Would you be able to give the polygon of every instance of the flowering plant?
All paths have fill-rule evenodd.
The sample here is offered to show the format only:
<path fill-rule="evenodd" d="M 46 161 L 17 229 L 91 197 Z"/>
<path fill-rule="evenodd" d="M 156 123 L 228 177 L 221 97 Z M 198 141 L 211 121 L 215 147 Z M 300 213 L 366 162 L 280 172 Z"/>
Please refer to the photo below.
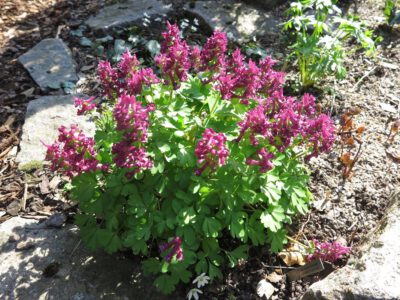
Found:
<path fill-rule="evenodd" d="M 333 263 L 338 260 L 344 255 L 351 251 L 351 247 L 347 247 L 342 245 L 338 242 L 331 242 L 333 243 L 325 242 L 320 242 L 317 240 L 312 240 L 310 249 L 311 253 L 307 258 L 310 261 L 316 259 L 320 259 L 323 261 L 331 262 Z"/>
<path fill-rule="evenodd" d="M 69 189 L 71 197 L 79 202 L 80 213 L 76 217 L 82 238 L 91 249 L 102 248 L 111 253 L 124 248 L 148 257 L 143 263 L 145 272 L 159 275 L 154 282 L 157 288 L 167 293 L 172 292 L 179 281 L 188 283 L 194 274 L 207 273 L 211 280 L 222 275 L 220 268 L 226 263 L 233 268 L 241 259 L 246 259 L 249 247 L 269 243 L 272 251 L 279 251 L 287 240 L 285 227 L 298 213 L 306 213 L 311 196 L 307 188 L 308 175 L 301 158 L 308 159 L 330 149 L 334 140 L 334 128 L 332 120 L 316 108 L 315 99 L 306 93 L 300 100 L 283 95 L 284 74 L 273 69 L 274 61 L 268 57 L 258 64 L 243 57 L 239 50 L 234 51 L 230 57 L 227 53 L 227 39 L 224 33 L 216 31 L 207 41 L 203 48 L 191 47 L 181 38 L 177 26 L 168 24 L 160 54 L 154 59 L 160 70 L 157 74 L 150 68 L 143 68 L 135 56 L 126 51 L 115 68 L 107 62 L 100 62 L 98 70 L 105 101 L 77 99 L 76 104 L 80 113 L 91 114 L 96 109 L 99 113 L 91 115 L 96 121 L 95 139 L 87 137 L 74 125 L 70 131 L 62 126 L 58 141 L 48 146 L 47 159 L 51 161 L 54 169 L 69 175 L 72 179 Z"/>

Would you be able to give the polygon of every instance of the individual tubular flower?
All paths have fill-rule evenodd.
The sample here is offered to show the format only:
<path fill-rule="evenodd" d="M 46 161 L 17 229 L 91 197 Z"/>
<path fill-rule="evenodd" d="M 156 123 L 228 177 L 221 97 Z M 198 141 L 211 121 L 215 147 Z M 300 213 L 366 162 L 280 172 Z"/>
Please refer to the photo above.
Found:
<path fill-rule="evenodd" d="M 175 238 L 170 241 L 171 242 L 161 244 L 159 247 L 161 254 L 164 255 L 164 258 L 166 262 L 170 263 L 174 256 L 175 256 L 176 260 L 179 261 L 183 260 L 184 256 L 183 255 L 183 251 L 181 247 L 182 241 L 180 237 L 175 237 Z"/>
<path fill-rule="evenodd" d="M 218 72 L 225 67 L 226 61 L 225 55 L 227 50 L 228 42 L 227 37 L 225 33 L 218 30 L 216 30 L 211 37 L 208 38 L 201 52 L 198 50 L 193 49 L 192 56 L 196 57 L 199 53 L 199 64 L 195 67 L 199 71 Z"/>
<path fill-rule="evenodd" d="M 139 69 L 140 63 L 135 54 L 131 56 L 131 54 L 128 48 L 127 48 L 123 54 L 122 54 L 120 62 L 118 64 L 118 70 L 120 73 L 120 77 L 126 78 L 125 77 L 132 72 L 136 73 Z"/>
<path fill-rule="evenodd" d="M 227 140 L 225 135 L 222 133 L 216 133 L 212 128 L 207 128 L 203 133 L 202 138 L 196 146 L 195 153 L 198 159 L 198 163 L 203 165 L 198 169 L 195 172 L 196 175 L 201 175 L 204 170 L 209 166 L 213 171 L 218 166 L 224 165 L 229 154 L 229 150 L 227 148 L 225 144 Z"/>
<path fill-rule="evenodd" d="M 315 103 L 315 97 L 307 93 L 305 94 L 304 94 L 301 100 L 302 101 L 297 102 L 295 108 L 295 109 L 298 113 L 306 116 L 307 117 L 312 117 L 314 116 L 316 112 Z"/>
<path fill-rule="evenodd" d="M 79 108 L 78 109 L 77 113 L 78 115 L 82 115 L 86 113 L 87 112 L 91 111 L 96 107 L 96 103 L 92 101 L 96 100 L 95 99 L 95 97 L 90 97 L 89 99 L 85 99 L 76 97 L 74 97 L 74 101 L 75 107 Z"/>
<path fill-rule="evenodd" d="M 232 55 L 232 58 L 224 72 L 221 72 L 218 78 L 219 86 L 223 99 L 237 98 L 241 99 L 241 103 L 248 105 L 250 99 L 256 100 L 260 97 L 257 94 L 261 87 L 260 82 L 260 70 L 255 62 L 250 59 L 246 64 L 244 58 L 239 49 L 236 49 Z M 225 92 L 230 89 L 229 93 Z"/>
<path fill-rule="evenodd" d="M 118 94 L 120 87 L 119 75 L 117 71 L 113 68 L 111 66 L 109 62 L 107 61 L 100 61 L 98 65 L 98 67 L 97 71 L 103 90 L 104 94 L 108 96 L 108 97 L 112 97 L 116 94 Z"/>
<path fill-rule="evenodd" d="M 122 56 L 121 60 L 118 65 L 118 76 L 120 79 L 120 86 L 122 90 L 126 90 L 129 94 L 134 95 L 140 94 L 144 85 L 148 85 L 160 82 L 156 76 L 151 68 L 147 68 L 141 69 L 139 60 L 137 59 L 136 55 L 131 55 L 129 50 L 127 48 Z"/>
<path fill-rule="evenodd" d="M 276 63 L 271 57 L 267 57 L 261 61 L 260 60 L 259 67 L 260 71 L 259 75 L 260 81 L 260 88 L 259 92 L 263 94 L 264 96 L 269 97 L 273 95 L 274 93 L 278 92 L 278 93 L 283 91 L 283 85 L 285 81 L 285 73 L 276 71 L 272 68 Z"/>
<path fill-rule="evenodd" d="M 314 252 L 308 256 L 308 260 L 310 261 L 316 259 L 320 259 L 323 261 L 331 262 L 333 263 L 339 259 L 344 255 L 350 252 L 351 251 L 351 247 L 346 247 L 337 242 L 329 243 L 330 242 L 325 242 L 321 243 L 317 240 L 313 240 Z"/>
<path fill-rule="evenodd" d="M 173 88 L 175 89 L 179 88 L 181 82 L 187 80 L 187 73 L 190 68 L 189 47 L 185 41 L 182 41 L 179 35 L 179 29 L 177 25 L 172 25 L 167 22 L 168 30 L 162 34 L 165 39 L 161 45 L 161 53 L 155 57 L 155 63 L 160 67 L 163 74 L 167 77 L 166 82 L 168 84 L 172 84 Z"/>
<path fill-rule="evenodd" d="M 130 96 L 125 93 L 119 97 L 114 109 L 113 114 L 117 124 L 117 130 L 124 131 L 124 135 L 129 135 L 133 141 L 146 142 L 147 140 L 147 131 L 149 124 L 149 112 L 154 111 L 155 107 L 154 104 L 150 104 L 146 107 L 141 105 L 143 104 L 136 100 L 135 96 Z"/>
<path fill-rule="evenodd" d="M 320 114 L 317 118 L 309 121 L 305 129 L 303 134 L 306 138 L 308 142 L 312 145 L 312 152 L 306 156 L 306 159 L 309 159 L 318 155 L 322 152 L 326 152 L 330 150 L 334 142 L 335 138 L 335 129 L 333 121 L 330 117 L 324 114 Z"/>
<path fill-rule="evenodd" d="M 270 170 L 274 167 L 273 162 L 272 164 L 271 159 L 275 158 L 274 154 L 269 152 L 264 148 L 261 149 L 257 151 L 257 156 L 259 156 L 259 159 L 255 159 L 249 158 L 246 159 L 246 164 L 251 165 L 259 166 L 260 168 L 260 172 L 262 173 L 266 172 Z"/>
<path fill-rule="evenodd" d="M 301 118 L 292 108 L 288 107 L 280 110 L 274 117 L 274 122 L 271 128 L 271 133 L 269 137 L 270 143 L 276 147 L 280 152 L 284 152 L 286 148 L 288 148 L 293 140 L 293 138 L 297 136 L 301 133 L 300 120 Z"/>
<path fill-rule="evenodd" d="M 60 133 L 56 142 L 51 145 L 45 145 L 47 148 L 46 159 L 52 163 L 51 167 L 53 171 L 60 171 L 71 177 L 77 176 L 82 173 L 99 170 L 107 170 L 108 166 L 99 164 L 101 163 L 96 158 L 97 154 L 94 148 L 95 144 L 94 138 L 86 137 L 77 125 L 72 125 L 69 130 L 64 126 L 62 126 L 58 129 Z"/>
<path fill-rule="evenodd" d="M 145 148 L 132 145 L 132 140 L 126 138 L 121 141 L 113 145 L 112 152 L 114 156 L 113 160 L 118 167 L 125 168 L 131 170 L 125 175 L 129 178 L 144 169 L 148 169 L 152 167 L 154 162 L 149 158 Z"/>
<path fill-rule="evenodd" d="M 236 141 L 239 142 L 243 137 L 246 131 L 249 131 L 250 139 L 251 143 L 255 146 L 260 142 L 256 139 L 256 135 L 260 135 L 266 137 L 269 135 L 270 125 L 269 121 L 265 113 L 266 109 L 264 105 L 258 105 L 258 106 L 250 110 L 246 114 L 246 119 L 238 123 L 241 129 L 240 130 L 239 136 Z"/>
<path fill-rule="evenodd" d="M 197 47 L 193 47 L 190 52 L 190 57 L 192 66 L 195 70 L 199 70 L 201 67 L 201 52 L 200 48 L 196 46 Z"/>
<path fill-rule="evenodd" d="M 160 82 L 159 81 L 159 80 L 153 72 L 154 71 L 150 68 L 144 68 L 146 69 L 141 69 L 135 72 L 133 70 L 125 79 L 125 88 L 128 92 L 128 93 L 132 95 L 136 95 L 141 93 L 144 85 L 148 85 L 156 83 Z"/>

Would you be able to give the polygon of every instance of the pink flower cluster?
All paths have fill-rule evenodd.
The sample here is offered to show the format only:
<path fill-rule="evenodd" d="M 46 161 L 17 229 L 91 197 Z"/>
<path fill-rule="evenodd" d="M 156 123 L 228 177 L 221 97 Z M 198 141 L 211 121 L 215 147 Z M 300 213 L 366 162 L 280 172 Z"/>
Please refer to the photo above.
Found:
<path fill-rule="evenodd" d="M 213 35 L 208 39 L 201 51 L 198 47 L 192 48 L 191 53 L 192 65 L 195 70 L 199 72 L 203 72 L 207 82 L 213 81 L 222 94 L 223 99 L 239 98 L 242 103 L 247 105 L 253 100 L 258 101 L 281 91 L 284 83 L 284 73 L 275 71 L 272 68 L 276 62 L 269 57 L 261 61 L 258 65 L 250 59 L 246 62 L 239 49 L 236 49 L 230 58 L 226 55 L 228 42 L 225 32 L 215 31 Z"/>
<path fill-rule="evenodd" d="M 246 64 L 244 58 L 239 49 L 236 49 L 233 54 L 226 67 L 218 76 L 219 86 L 223 99 L 239 98 L 243 104 L 249 104 L 251 100 L 257 100 L 264 97 L 263 92 L 271 93 L 269 86 L 273 85 L 265 79 L 270 74 L 270 70 L 264 70 L 250 59 Z M 261 66 L 270 66 L 262 62 Z M 268 84 L 268 87 L 264 86 Z"/>
<path fill-rule="evenodd" d="M 166 84 L 171 84 L 175 89 L 179 88 L 181 82 L 187 80 L 187 73 L 191 67 L 189 52 L 189 47 L 186 42 L 181 40 L 179 29 L 177 25 L 172 25 L 167 21 L 168 30 L 162 34 L 165 39 L 161 45 L 161 53 L 155 57 L 155 63 L 161 68 L 162 72 L 166 78 Z"/>
<path fill-rule="evenodd" d="M 51 145 L 45 145 L 47 148 L 46 159 L 52 162 L 51 168 L 54 171 L 58 170 L 71 177 L 77 176 L 82 173 L 99 170 L 107 170 L 108 166 L 100 164 L 96 158 L 97 154 L 94 148 L 95 142 L 92 138 L 86 137 L 77 125 L 72 125 L 70 131 L 64 126 L 62 126 L 58 129 L 60 133 L 58 137 L 58 140 Z"/>
<path fill-rule="evenodd" d="M 159 80 L 156 76 L 151 68 L 141 68 L 140 63 L 135 55 L 131 55 L 130 51 L 126 49 L 117 67 L 113 69 L 108 61 L 100 61 L 98 67 L 98 73 L 103 90 L 105 95 L 111 98 L 117 97 L 126 92 L 132 95 L 136 95 L 141 93 L 143 86 L 154 84 L 159 82 Z"/>
<path fill-rule="evenodd" d="M 191 57 L 193 62 L 193 66 L 196 71 L 205 72 L 219 73 L 226 65 L 226 56 L 228 41 L 226 34 L 218 30 L 216 30 L 212 36 L 208 38 L 202 50 L 201 51 L 198 47 L 194 47 L 191 52 Z"/>
<path fill-rule="evenodd" d="M 331 262 L 333 263 L 339 259 L 344 255 L 350 252 L 351 251 L 351 247 L 346 247 L 337 242 L 329 243 L 330 242 L 325 242 L 321 243 L 317 240 L 313 240 L 314 248 L 315 246 L 314 253 L 309 255 L 308 258 L 309 261 L 320 258 L 323 261 Z"/>
<path fill-rule="evenodd" d="M 154 104 L 150 104 L 146 107 L 142 106 L 142 103 L 136 100 L 135 96 L 130 96 L 126 94 L 122 94 L 118 99 L 114 109 L 113 114 L 117 124 L 117 130 L 118 130 L 123 132 L 123 137 L 121 141 L 113 145 L 112 152 L 114 155 L 114 161 L 118 167 L 130 169 L 131 171 L 126 174 L 130 177 L 143 169 L 147 169 L 152 167 L 152 161 L 148 156 L 143 144 L 147 142 L 149 122 L 149 112 L 154 111 L 155 107 Z"/>
<path fill-rule="evenodd" d="M 195 172 L 196 175 L 201 175 L 204 170 L 209 166 L 213 171 L 218 166 L 224 165 L 229 154 L 229 151 L 225 145 L 226 141 L 226 136 L 222 133 L 216 133 L 212 128 L 206 128 L 202 135 L 202 139 L 198 143 L 195 150 L 195 153 L 198 158 L 198 163 L 203 164 L 199 170 L 198 168 Z"/>
<path fill-rule="evenodd" d="M 272 153 L 268 152 L 265 148 L 261 148 L 261 149 L 257 151 L 257 155 L 259 158 L 258 160 L 253 158 L 247 158 L 246 160 L 246 164 L 251 165 L 255 165 L 260 167 L 260 172 L 266 172 L 273 168 L 274 164 L 270 161 L 276 156 Z"/>
<path fill-rule="evenodd" d="M 92 111 L 95 107 L 96 109 L 96 103 L 92 101 L 96 100 L 95 99 L 95 97 L 91 97 L 88 99 L 86 99 L 75 97 L 74 100 L 75 107 L 79 108 L 78 109 L 77 115 L 83 115 L 87 112 Z"/>
<path fill-rule="evenodd" d="M 240 132 L 237 141 L 240 142 L 247 133 L 251 143 L 254 146 L 258 146 L 262 140 L 267 141 L 269 145 L 274 146 L 278 151 L 283 152 L 289 147 L 303 144 L 308 148 L 312 149 L 311 153 L 306 157 L 308 159 L 330 149 L 334 142 L 335 132 L 333 121 L 326 114 L 317 114 L 315 107 L 315 98 L 309 94 L 305 94 L 299 102 L 294 98 L 281 95 L 275 93 L 275 97 L 270 97 L 260 103 L 254 108 L 248 111 L 244 120 L 239 122 Z M 272 168 L 272 164 L 268 163 L 273 156 L 265 154 L 266 150 L 263 148 L 257 152 L 263 157 L 264 167 L 259 171 L 266 171 Z M 254 165 L 256 164 L 253 159 L 248 159 L 246 163 Z"/>
<path fill-rule="evenodd" d="M 159 246 L 160 252 L 165 254 L 164 258 L 166 262 L 171 262 L 172 258 L 175 256 L 177 261 L 179 261 L 183 260 L 183 252 L 181 247 L 182 241 L 180 237 L 176 237 L 168 243 L 164 243 Z"/>

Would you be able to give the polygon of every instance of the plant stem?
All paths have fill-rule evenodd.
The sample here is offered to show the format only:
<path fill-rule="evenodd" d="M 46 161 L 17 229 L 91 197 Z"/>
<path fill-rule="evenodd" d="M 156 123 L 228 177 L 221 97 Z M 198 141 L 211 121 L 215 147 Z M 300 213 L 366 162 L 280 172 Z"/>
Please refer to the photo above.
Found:
<path fill-rule="evenodd" d="M 217 102 L 219 101 L 215 101 L 213 107 L 212 107 L 209 115 L 205 123 L 204 127 L 208 127 L 207 126 L 210 120 L 213 116 L 217 106 Z"/>
<path fill-rule="evenodd" d="M 308 246 L 294 239 L 289 236 L 286 236 L 287 239 L 302 246 L 307 249 L 311 247 L 309 246 Z"/>

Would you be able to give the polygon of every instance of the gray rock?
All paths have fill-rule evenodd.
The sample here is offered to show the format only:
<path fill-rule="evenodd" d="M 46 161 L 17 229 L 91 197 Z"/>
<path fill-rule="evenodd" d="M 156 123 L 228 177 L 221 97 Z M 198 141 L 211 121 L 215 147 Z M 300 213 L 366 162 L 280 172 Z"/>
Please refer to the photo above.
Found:
<path fill-rule="evenodd" d="M 40 87 L 43 91 L 47 91 L 49 89 L 57 89 L 61 88 L 63 83 L 68 82 L 77 82 L 79 78 L 76 73 L 74 63 L 70 51 L 61 39 L 54 38 L 56 39 L 44 39 L 29 51 L 18 58 L 18 59 L 28 71 L 33 79 Z"/>
<path fill-rule="evenodd" d="M 261 36 L 278 32 L 279 28 L 278 29 L 279 20 L 271 14 L 242 3 L 236 3 L 230 0 L 225 0 L 223 1 L 206 1 L 196 2 L 195 8 L 191 8 L 188 4 L 185 8 L 190 12 L 203 18 L 205 22 L 207 22 L 213 30 L 218 29 L 227 33 L 227 36 L 238 41 L 242 41 L 244 37 Z"/>
<path fill-rule="evenodd" d="M 46 226 L 52 228 L 50 227 L 57 228 L 61 228 L 64 224 L 66 222 L 67 218 L 64 213 L 57 213 L 53 215 L 49 217 L 50 218 L 45 221 Z"/>
<path fill-rule="evenodd" d="M 288 0 L 243 0 L 241 1 L 261 8 L 266 9 L 272 9 L 279 5 L 290 1 Z"/>
<path fill-rule="evenodd" d="M 81 116 L 77 116 L 77 111 L 74 105 L 73 97 L 69 95 L 64 96 L 46 96 L 29 102 L 27 109 L 20 146 L 20 151 L 17 156 L 16 160 L 20 163 L 20 167 L 32 161 L 44 161 L 46 150 L 42 143 L 49 144 L 54 142 L 58 135 L 58 128 L 62 125 L 69 127 L 72 124 L 78 124 L 81 129 L 89 136 L 93 135 L 95 128 L 94 124 L 87 117 Z"/>
<path fill-rule="evenodd" d="M 143 277 L 139 259 L 126 257 L 120 253 L 109 255 L 100 251 L 96 252 L 89 252 L 80 241 L 77 227 L 69 224 L 61 229 L 43 229 L 36 220 L 13 217 L 0 225 L 0 299 L 135 299 L 153 299 L 157 300 L 170 299 L 181 299 L 176 295 L 168 297 L 159 294 L 152 285 L 153 278 Z M 31 241 L 35 247 L 23 252 L 16 251 L 15 244 L 6 242 L 13 233 L 21 236 L 21 241 Z M 58 269 L 52 273 L 50 277 L 45 277 L 48 268 L 56 261 Z"/>
<path fill-rule="evenodd" d="M 360 249 L 361 257 L 355 258 L 351 258 L 346 266 L 332 273 L 324 279 L 312 285 L 304 295 L 302 300 L 311 300 L 322 299 L 326 300 L 355 299 L 400 299 L 400 289 L 399 287 L 400 279 L 400 192 L 399 191 L 392 196 L 392 204 L 388 210 L 386 217 L 382 220 L 377 228 L 366 240 L 362 245 Z"/>
<path fill-rule="evenodd" d="M 79 43 L 81 46 L 86 47 L 91 47 L 93 43 L 92 42 L 91 40 L 86 37 L 81 37 Z"/>
<path fill-rule="evenodd" d="M 20 210 L 21 209 L 21 205 L 19 200 L 15 200 L 9 204 L 6 209 L 6 210 L 9 215 L 16 216 Z"/>
<path fill-rule="evenodd" d="M 114 27 L 121 27 L 138 21 L 147 16 L 158 15 L 162 15 L 168 13 L 171 9 L 171 5 L 166 5 L 157 0 L 128 0 L 128 1 L 104 7 L 97 15 L 89 18 L 85 23 L 94 30 L 99 31 L 106 31 Z"/>

